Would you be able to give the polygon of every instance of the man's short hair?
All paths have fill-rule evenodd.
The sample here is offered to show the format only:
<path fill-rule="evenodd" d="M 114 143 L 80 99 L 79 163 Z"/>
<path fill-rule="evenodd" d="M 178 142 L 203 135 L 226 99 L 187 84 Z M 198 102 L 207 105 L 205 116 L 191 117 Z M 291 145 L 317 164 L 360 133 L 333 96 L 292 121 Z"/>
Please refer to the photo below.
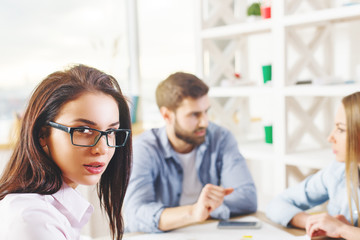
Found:
<path fill-rule="evenodd" d="M 209 89 L 209 88 L 204 82 L 194 75 L 192 74 L 181 72 L 177 72 L 169 76 L 159 84 L 156 90 L 156 101 L 159 108 L 164 106 L 171 110 L 176 110 L 184 99 L 188 97 L 195 99 L 197 99 L 207 94 Z"/>

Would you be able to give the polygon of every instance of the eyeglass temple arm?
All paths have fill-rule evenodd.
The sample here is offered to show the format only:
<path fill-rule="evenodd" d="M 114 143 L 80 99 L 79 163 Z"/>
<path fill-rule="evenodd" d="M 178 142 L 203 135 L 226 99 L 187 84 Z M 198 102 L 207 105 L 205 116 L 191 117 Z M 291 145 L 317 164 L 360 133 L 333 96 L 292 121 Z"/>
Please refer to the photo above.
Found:
<path fill-rule="evenodd" d="M 51 126 L 60 130 L 62 130 L 66 132 L 70 133 L 71 129 L 70 127 L 67 127 L 54 122 L 49 122 L 48 124 Z"/>

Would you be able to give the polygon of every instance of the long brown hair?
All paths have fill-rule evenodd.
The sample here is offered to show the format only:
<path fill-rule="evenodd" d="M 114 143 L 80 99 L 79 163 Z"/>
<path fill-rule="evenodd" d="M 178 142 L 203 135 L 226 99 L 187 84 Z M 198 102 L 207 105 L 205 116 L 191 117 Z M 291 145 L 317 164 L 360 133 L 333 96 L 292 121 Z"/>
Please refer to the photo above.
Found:
<path fill-rule="evenodd" d="M 120 126 L 123 128 L 131 129 L 131 123 L 128 105 L 115 78 L 96 69 L 82 65 L 77 65 L 65 71 L 59 71 L 51 74 L 39 84 L 32 95 L 27 107 L 22 121 L 21 132 L 20 136 L 13 153 L 0 181 L 0 200 L 10 193 L 27 193 L 52 194 L 59 191 L 63 183 L 61 171 L 51 158 L 46 155 L 41 146 L 39 140 L 42 128 L 46 127 L 48 122 L 54 120 L 58 114 L 61 107 L 66 103 L 75 99 L 85 92 L 102 92 L 113 97 L 117 103 L 119 108 L 119 116 Z M 125 146 L 120 148 L 116 148 L 115 153 L 97 185 L 98 194 L 100 199 L 100 205 L 106 212 L 108 216 L 113 237 L 113 239 L 122 239 L 124 226 L 121 211 L 125 194 L 129 179 L 132 156 L 132 142 L 130 137 Z"/>
<path fill-rule="evenodd" d="M 349 205 L 351 220 L 352 225 L 354 222 L 353 216 L 352 201 L 356 202 L 355 203 L 356 209 L 359 214 L 359 199 L 358 195 L 359 181 L 359 175 L 360 153 L 360 92 L 356 92 L 343 98 L 342 103 L 344 107 L 346 116 L 347 135 L 346 136 L 346 158 L 345 162 L 346 168 L 346 174 L 347 190 Z M 359 217 L 358 219 L 358 226 L 360 227 Z"/>

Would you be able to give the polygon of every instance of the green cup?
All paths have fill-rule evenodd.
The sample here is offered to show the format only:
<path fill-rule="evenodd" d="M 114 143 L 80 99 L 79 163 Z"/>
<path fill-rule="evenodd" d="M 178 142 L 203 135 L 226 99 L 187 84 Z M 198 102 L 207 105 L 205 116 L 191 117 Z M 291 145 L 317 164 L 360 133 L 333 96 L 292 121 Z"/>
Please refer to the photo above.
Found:
<path fill-rule="evenodd" d="M 264 126 L 265 134 L 265 142 L 271 144 L 273 143 L 272 132 L 272 125 L 268 125 L 270 126 Z"/>
<path fill-rule="evenodd" d="M 263 76 L 264 84 L 269 81 L 271 81 L 272 77 L 272 65 L 270 64 L 268 65 L 263 65 L 262 68 Z"/>

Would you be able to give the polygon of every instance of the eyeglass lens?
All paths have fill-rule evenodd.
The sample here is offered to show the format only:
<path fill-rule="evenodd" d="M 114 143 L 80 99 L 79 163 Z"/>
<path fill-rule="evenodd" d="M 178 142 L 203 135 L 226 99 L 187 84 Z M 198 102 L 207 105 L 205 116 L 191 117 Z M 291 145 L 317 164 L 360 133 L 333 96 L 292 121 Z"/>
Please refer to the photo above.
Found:
<path fill-rule="evenodd" d="M 101 136 L 101 132 L 96 131 L 91 129 L 74 129 L 72 138 L 73 144 L 83 146 L 89 146 L 93 145 L 98 141 Z M 124 144 L 126 140 L 127 136 L 127 132 L 125 131 L 111 131 L 106 135 L 107 137 L 108 145 L 111 146 L 120 146 Z"/>

